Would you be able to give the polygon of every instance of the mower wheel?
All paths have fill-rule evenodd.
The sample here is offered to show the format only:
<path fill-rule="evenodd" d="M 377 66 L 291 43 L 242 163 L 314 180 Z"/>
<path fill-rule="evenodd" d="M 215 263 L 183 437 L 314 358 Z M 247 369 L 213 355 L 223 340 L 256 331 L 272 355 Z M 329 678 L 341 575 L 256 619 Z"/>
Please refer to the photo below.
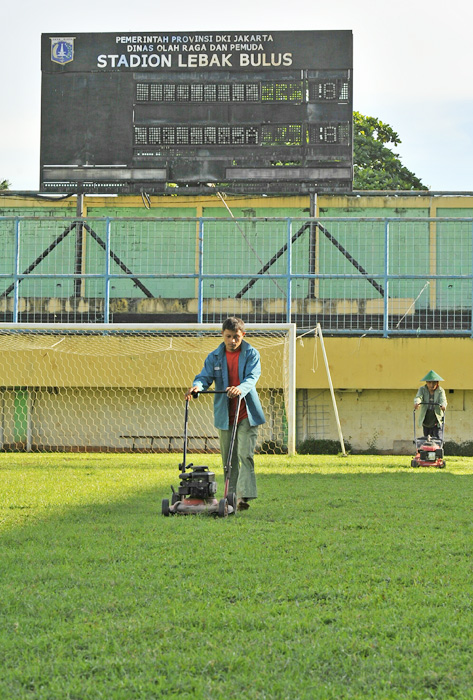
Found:
<path fill-rule="evenodd" d="M 419 466 L 417 461 L 414 459 L 412 459 L 411 462 L 411 467 L 414 467 L 415 468 Z"/>
<path fill-rule="evenodd" d="M 224 517 L 228 514 L 227 505 L 227 499 L 223 498 L 219 501 L 218 506 L 218 517 Z"/>
<path fill-rule="evenodd" d="M 227 501 L 228 505 L 232 507 L 235 514 L 236 510 L 237 500 L 235 493 L 229 493 L 227 496 Z"/>
<path fill-rule="evenodd" d="M 442 469 L 443 469 L 446 467 L 446 463 L 445 460 L 441 460 L 439 464 L 439 468 Z"/>
<path fill-rule="evenodd" d="M 167 517 L 170 515 L 169 500 L 167 499 L 163 499 L 162 502 L 162 515 Z"/>

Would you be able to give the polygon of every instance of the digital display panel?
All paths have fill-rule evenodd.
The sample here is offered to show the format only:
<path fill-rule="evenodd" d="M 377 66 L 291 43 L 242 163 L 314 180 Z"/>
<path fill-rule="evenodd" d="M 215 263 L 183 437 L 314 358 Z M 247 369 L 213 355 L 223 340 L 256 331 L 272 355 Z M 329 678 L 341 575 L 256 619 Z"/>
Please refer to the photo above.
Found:
<path fill-rule="evenodd" d="M 78 34 L 74 33 L 42 34 L 41 190 L 47 192 L 162 193 L 170 186 L 192 188 L 225 185 L 241 191 L 264 192 L 300 192 L 325 189 L 348 192 L 352 185 L 353 44 L 351 31 L 294 31 L 286 32 L 164 32 Z"/>

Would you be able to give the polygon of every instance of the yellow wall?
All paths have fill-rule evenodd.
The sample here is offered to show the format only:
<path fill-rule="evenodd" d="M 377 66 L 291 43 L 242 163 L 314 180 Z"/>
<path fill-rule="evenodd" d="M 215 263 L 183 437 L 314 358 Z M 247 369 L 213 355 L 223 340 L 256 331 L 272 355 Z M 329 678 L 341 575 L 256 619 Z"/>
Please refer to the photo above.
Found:
<path fill-rule="evenodd" d="M 0 387 L 98 387 L 171 388 L 186 389 L 201 370 L 206 357 L 221 341 L 220 337 L 201 338 L 191 343 L 184 338 L 113 338 L 106 335 L 94 338 L 63 337 L 59 339 L 43 336 L 24 339 L 13 334 L 0 337 Z M 271 347 L 268 342 L 255 338 L 253 344 L 260 352 L 264 372 L 259 383 L 260 388 L 283 388 L 285 380 L 285 347 L 282 342 Z"/>
<path fill-rule="evenodd" d="M 444 385 L 451 389 L 473 390 L 473 338 L 365 338 L 324 338 L 333 387 L 340 390 L 367 390 L 406 389 L 411 390 L 419 385 L 422 377 L 432 368 L 444 378 Z M 137 354 L 130 366 L 120 360 L 104 362 L 103 354 L 97 352 L 96 357 L 83 355 L 81 364 L 76 358 L 80 356 L 46 349 L 32 353 L 21 348 L 3 347 L 0 358 L 0 384 L 4 386 L 51 386 L 144 386 L 153 387 L 176 386 L 173 368 L 180 350 L 161 350 L 155 354 Z M 304 336 L 296 341 L 296 384 L 299 389 L 326 389 L 329 385 L 319 338 Z M 275 367 L 282 371 L 281 349 L 261 348 L 262 364 L 266 373 L 265 386 L 281 386 L 281 378 L 274 382 Z M 200 368 L 207 353 L 215 344 L 203 347 L 201 352 L 193 353 L 187 358 L 185 365 L 191 379 Z M 84 371 L 84 362 L 88 364 L 88 372 Z"/>
<path fill-rule="evenodd" d="M 120 216 L 120 210 L 137 210 L 132 214 L 121 214 L 136 217 L 153 215 L 153 209 L 159 210 L 158 216 L 175 216 L 172 211 L 176 209 L 182 210 L 186 208 L 190 210 L 188 216 L 193 217 L 205 216 L 205 208 L 220 208 L 222 218 L 228 218 L 230 214 L 227 208 L 218 195 L 209 193 L 209 195 L 197 196 L 149 196 L 149 202 L 138 195 L 128 196 L 123 195 L 110 197 L 87 195 L 83 197 L 83 216 L 89 216 L 89 210 L 93 209 L 93 216 L 101 216 L 100 209 L 108 210 L 117 209 L 116 216 Z M 74 195 L 68 198 L 56 201 L 39 197 L 21 195 L 15 196 L 11 194 L 2 197 L 0 192 L 0 209 L 9 209 L 9 215 L 23 215 L 21 209 L 25 209 L 24 215 L 32 216 L 31 209 L 38 210 L 36 215 L 41 215 L 41 210 L 68 209 L 67 215 L 76 216 L 77 199 Z M 224 200 L 230 209 L 272 208 L 303 209 L 309 210 L 310 202 L 307 196 L 257 197 L 225 195 Z M 169 213 L 163 214 L 162 209 L 169 209 Z M 13 214 L 11 209 L 17 209 Z"/>
<path fill-rule="evenodd" d="M 370 337 L 354 338 L 338 338 L 324 338 L 333 386 L 340 389 L 411 389 L 418 386 L 422 377 L 432 368 L 444 378 L 446 387 L 458 389 L 473 389 L 473 338 L 436 338 L 432 337 L 392 338 L 387 339 Z M 320 342 L 312 337 L 304 337 L 297 341 L 297 386 L 301 388 L 328 388 L 328 382 Z"/>
<path fill-rule="evenodd" d="M 460 216 L 471 217 L 472 213 L 463 211 L 473 209 L 473 196 L 469 195 L 450 194 L 436 195 L 429 192 L 413 195 L 396 194 L 348 195 L 321 195 L 317 198 L 318 208 L 346 209 L 356 216 L 356 210 L 375 209 L 403 210 L 408 209 L 422 209 L 429 208 L 429 217 L 446 216 Z M 461 214 L 454 210 L 463 210 Z M 368 212 L 360 215 L 369 216 Z M 393 216 L 389 212 L 387 216 Z"/>
<path fill-rule="evenodd" d="M 407 455 L 412 454 L 414 429 L 413 418 L 413 400 L 422 378 L 432 368 L 443 377 L 448 404 L 446 416 L 445 439 L 458 443 L 473 440 L 472 418 L 473 414 L 473 338 L 400 338 L 386 339 L 365 337 L 361 338 L 324 338 L 325 347 L 344 439 L 349 442 L 354 450 L 363 450 L 370 446 L 378 450 Z M 308 436 L 299 431 L 298 442 L 307 437 L 339 439 L 320 340 L 305 337 L 297 341 L 297 389 L 308 389 L 308 399 L 312 404 L 314 412 L 322 412 L 328 417 L 322 434 Z M 303 423 L 300 416 L 302 403 L 298 400 L 299 426 Z M 421 429 L 417 426 L 417 437 L 422 435 Z"/>
<path fill-rule="evenodd" d="M 430 216 L 473 216 L 473 196 L 453 193 L 438 195 L 426 192 L 417 195 L 391 194 L 371 194 L 361 195 L 319 194 L 316 198 L 316 215 L 320 214 L 320 209 L 340 209 L 337 215 L 342 216 L 345 210 L 356 216 L 356 211 L 360 210 L 360 216 L 369 216 L 367 209 L 379 210 L 386 209 L 389 216 L 393 209 L 408 215 L 405 210 L 414 209 L 428 209 Z M 87 216 L 89 209 L 94 209 L 94 216 L 99 216 L 98 209 L 103 208 L 141 209 L 150 216 L 153 209 L 170 208 L 169 216 L 173 215 L 171 210 L 186 208 L 195 210 L 189 216 L 203 216 L 206 208 L 221 207 L 223 218 L 229 217 L 229 212 L 217 194 L 210 194 L 199 196 L 150 196 L 149 205 L 138 195 L 101 196 L 89 195 L 84 197 L 84 216 Z M 276 196 L 258 197 L 226 195 L 225 201 L 231 209 L 248 208 L 304 209 L 308 211 L 310 206 L 310 196 Z M 38 197 L 10 194 L 2 197 L 0 192 L 0 209 L 68 209 L 73 216 L 76 212 L 77 201 L 75 196 L 65 199 L 55 201 Z M 21 215 L 21 210 L 14 213 Z"/>

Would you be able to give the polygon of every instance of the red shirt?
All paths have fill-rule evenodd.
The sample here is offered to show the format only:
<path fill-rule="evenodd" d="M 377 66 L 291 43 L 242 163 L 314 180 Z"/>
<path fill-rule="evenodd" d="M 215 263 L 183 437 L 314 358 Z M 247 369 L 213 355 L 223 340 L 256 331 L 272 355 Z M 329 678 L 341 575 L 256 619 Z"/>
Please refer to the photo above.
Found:
<path fill-rule="evenodd" d="M 228 369 L 229 386 L 238 386 L 240 382 L 238 370 L 238 365 L 241 348 L 233 352 L 226 351 L 226 357 Z M 229 413 L 229 423 L 230 427 L 233 425 L 238 399 L 236 398 L 230 400 Z M 248 416 L 247 415 L 246 405 L 244 399 L 241 399 L 240 410 L 238 418 L 238 423 Z"/>

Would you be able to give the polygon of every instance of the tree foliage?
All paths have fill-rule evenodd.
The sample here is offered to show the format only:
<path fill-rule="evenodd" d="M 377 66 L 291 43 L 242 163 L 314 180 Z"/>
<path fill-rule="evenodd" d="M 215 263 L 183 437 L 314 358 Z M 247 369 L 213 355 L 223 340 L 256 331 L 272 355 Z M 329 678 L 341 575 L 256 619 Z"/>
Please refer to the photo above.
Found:
<path fill-rule="evenodd" d="M 9 188 L 10 184 L 7 180 L 2 180 L 4 181 L 0 181 L 0 190 L 6 190 Z"/>
<path fill-rule="evenodd" d="M 401 143 L 401 139 L 391 126 L 374 117 L 365 116 L 355 111 L 353 115 L 354 129 L 354 176 L 353 189 L 358 190 L 424 190 L 428 189 L 417 176 L 402 164 L 398 155 L 388 145 L 395 146 Z"/>

